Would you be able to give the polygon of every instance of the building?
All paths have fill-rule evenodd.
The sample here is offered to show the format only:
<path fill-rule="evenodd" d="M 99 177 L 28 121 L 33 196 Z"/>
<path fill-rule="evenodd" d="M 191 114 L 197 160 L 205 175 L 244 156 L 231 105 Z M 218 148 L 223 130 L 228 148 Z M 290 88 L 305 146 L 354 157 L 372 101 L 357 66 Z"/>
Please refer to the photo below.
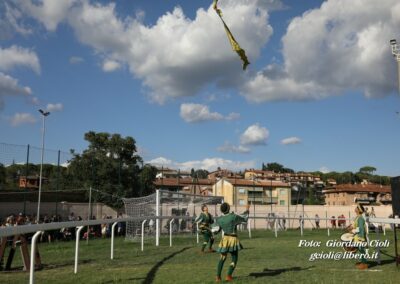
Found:
<path fill-rule="evenodd" d="M 368 204 L 392 204 L 391 190 L 390 186 L 385 186 L 374 184 L 342 184 L 322 191 L 325 197 L 325 205 L 353 205 L 357 203 Z"/>
<path fill-rule="evenodd" d="M 211 172 L 208 175 L 208 179 L 215 180 L 222 178 L 233 178 L 242 179 L 243 177 L 243 175 L 239 173 L 236 173 L 232 171 L 226 169 L 222 169 L 218 168 L 218 170 Z"/>
<path fill-rule="evenodd" d="M 272 171 L 268 171 L 252 169 L 248 169 L 250 170 L 245 170 L 244 174 L 244 178 L 248 180 L 259 179 L 266 180 L 270 180 L 279 179 L 278 174 L 276 174 Z"/>
<path fill-rule="evenodd" d="M 250 180 L 256 179 L 259 180 L 273 180 L 285 182 L 292 184 L 290 185 L 301 184 L 304 186 L 309 187 L 321 188 L 325 185 L 319 176 L 304 172 L 290 173 L 276 173 L 272 171 L 265 171 L 261 170 L 249 169 L 250 170 L 245 170 L 244 174 L 244 178 Z M 330 181 L 336 184 L 336 181 L 332 180 Z"/>
<path fill-rule="evenodd" d="M 208 179 L 184 178 L 157 178 L 154 183 L 157 189 L 173 191 L 180 191 L 185 193 L 189 193 L 199 195 L 212 195 L 212 189 L 215 181 Z"/>
<path fill-rule="evenodd" d="M 242 179 L 234 179 L 222 178 L 216 182 L 213 188 L 213 195 L 218 196 L 223 196 L 225 201 L 232 205 L 246 205 L 250 203 L 252 204 L 265 205 L 274 204 L 287 206 L 291 201 L 291 189 L 290 184 L 279 181 L 252 180 Z"/>
<path fill-rule="evenodd" d="M 156 178 L 190 178 L 190 172 L 177 170 L 173 169 L 165 168 L 161 167 L 163 168 L 157 168 L 157 171 Z"/>
<path fill-rule="evenodd" d="M 33 189 L 39 189 L 40 177 L 38 176 L 20 176 L 19 181 L 19 186 L 20 188 Z M 42 184 L 44 184 L 48 182 L 48 179 L 44 177 L 42 177 Z"/>

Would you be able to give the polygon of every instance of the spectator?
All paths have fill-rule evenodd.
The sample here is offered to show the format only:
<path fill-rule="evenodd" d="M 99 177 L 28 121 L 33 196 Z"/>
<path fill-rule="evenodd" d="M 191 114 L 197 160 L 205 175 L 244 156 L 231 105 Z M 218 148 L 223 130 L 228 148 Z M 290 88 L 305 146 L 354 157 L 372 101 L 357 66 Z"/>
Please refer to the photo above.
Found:
<path fill-rule="evenodd" d="M 282 217 L 282 221 L 283 229 L 286 230 L 286 218 L 284 214 Z"/>
<path fill-rule="evenodd" d="M 331 223 L 332 229 L 336 229 L 336 220 L 335 216 L 332 216 L 331 219 Z"/>
<path fill-rule="evenodd" d="M 320 218 L 318 214 L 315 215 L 315 220 L 316 228 L 319 229 L 320 227 Z"/>
<path fill-rule="evenodd" d="M 344 228 L 346 227 L 346 222 L 345 217 L 342 213 L 339 217 L 338 215 L 338 226 L 343 229 Z"/>
<path fill-rule="evenodd" d="M 374 209 L 374 207 L 371 208 L 370 217 L 375 218 L 376 217 Z"/>
<path fill-rule="evenodd" d="M 300 215 L 299 218 L 299 230 L 301 227 L 304 228 L 304 220 L 302 215 Z"/>
<path fill-rule="evenodd" d="M 107 235 L 107 224 L 105 223 L 103 224 L 101 224 L 101 234 L 102 238 L 105 238 Z M 105 215 L 104 214 L 103 219 L 107 219 L 107 216 Z"/>
<path fill-rule="evenodd" d="M 68 221 L 75 221 L 75 217 L 73 212 L 72 211 L 68 217 Z"/>
<path fill-rule="evenodd" d="M 119 222 L 117 226 L 117 235 L 119 236 L 123 236 L 125 233 L 125 222 Z M 120 219 L 124 218 L 123 217 L 122 213 L 118 213 L 118 214 L 117 218 Z"/>

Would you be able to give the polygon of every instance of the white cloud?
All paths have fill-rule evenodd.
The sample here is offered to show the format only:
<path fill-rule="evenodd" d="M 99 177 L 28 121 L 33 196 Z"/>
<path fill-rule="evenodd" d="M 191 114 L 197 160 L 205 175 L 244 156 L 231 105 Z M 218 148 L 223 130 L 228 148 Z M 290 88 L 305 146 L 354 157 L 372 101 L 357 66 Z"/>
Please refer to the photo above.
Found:
<path fill-rule="evenodd" d="M 217 149 L 219 152 L 236 153 L 250 153 L 251 149 L 242 145 L 236 146 L 229 143 L 230 142 L 225 142 L 225 144 L 224 145 L 217 148 Z"/>
<path fill-rule="evenodd" d="M 33 104 L 31 105 L 36 105 L 36 106 L 40 104 L 40 100 L 36 97 L 32 97 L 29 99 L 29 103 Z"/>
<path fill-rule="evenodd" d="M 156 158 L 146 162 L 147 163 L 151 164 L 155 166 L 160 166 L 169 167 L 173 165 L 174 163 L 173 161 L 163 157 L 158 157 Z"/>
<path fill-rule="evenodd" d="M 39 60 L 35 52 L 32 52 L 31 50 L 14 45 L 9 48 L 4 48 L 4 49 L 0 47 L 0 71 L 6 71 L 12 69 L 18 66 L 23 66 L 28 67 L 35 71 L 36 73 L 40 73 L 40 65 Z"/>
<path fill-rule="evenodd" d="M 179 169 L 186 170 L 191 170 L 192 168 L 199 169 L 204 169 L 210 171 L 216 170 L 218 167 L 233 170 L 242 170 L 248 168 L 254 168 L 257 162 L 253 161 L 236 161 L 228 160 L 220 158 L 208 158 L 201 160 L 190 161 L 184 162 L 176 162 L 163 157 L 160 157 L 147 162 L 156 166 L 161 166 Z"/>
<path fill-rule="evenodd" d="M 58 1 L 50 0 L 29 1 L 25 0 L 16 0 L 23 12 L 27 13 L 29 15 L 39 21 L 45 26 L 47 30 L 51 31 L 55 31 L 59 23 L 63 21 L 67 18 L 70 8 L 76 3 L 81 1 L 79 0 L 56 0 Z"/>
<path fill-rule="evenodd" d="M 30 88 L 28 87 L 23 87 L 18 84 L 18 80 L 1 72 L 0 73 L 0 99 L 4 96 L 9 95 L 13 96 L 18 95 L 26 96 L 31 94 L 32 92 Z"/>
<path fill-rule="evenodd" d="M 63 104 L 59 103 L 55 103 L 55 104 L 50 103 L 48 104 L 47 105 L 46 110 L 50 112 L 55 112 L 62 111 L 63 109 Z"/>
<path fill-rule="evenodd" d="M 127 65 L 134 76 L 142 80 L 152 100 L 161 103 L 171 98 L 194 95 L 211 82 L 228 85 L 238 84 L 243 73 L 240 67 L 241 63 L 238 57 L 231 49 L 221 22 L 212 7 L 206 10 L 202 9 L 198 10 L 193 20 L 187 18 L 179 7 L 161 16 L 154 25 L 150 26 L 143 24 L 140 19 L 128 18 L 120 19 L 115 10 L 115 2 L 105 5 L 85 3 L 72 7 L 68 20 L 81 42 L 94 48 L 97 53 Z M 264 7 L 258 7 L 256 2 L 244 0 L 228 0 L 221 3 L 225 17 L 236 37 L 246 51 L 251 61 L 256 60 L 263 46 L 268 40 L 272 33 L 272 29 L 268 23 L 268 14 Z"/>
<path fill-rule="evenodd" d="M 185 103 L 186 104 L 181 104 L 180 111 L 180 115 L 185 122 L 191 123 L 207 121 L 209 121 L 224 120 L 222 119 L 229 120 L 238 119 L 240 115 L 237 113 L 231 113 L 227 116 L 225 117 L 221 114 L 217 112 L 210 112 L 209 107 L 206 105 L 201 104 Z"/>
<path fill-rule="evenodd" d="M 12 37 L 16 33 L 20 34 L 24 36 L 31 34 L 33 32 L 30 28 L 26 28 L 21 22 L 22 14 L 19 10 L 11 6 L 10 4 L 4 1 L 0 4 L 0 39 L 8 39 Z"/>
<path fill-rule="evenodd" d="M 5 105 L 4 98 L 6 96 L 23 96 L 28 97 L 32 92 L 30 88 L 21 86 L 18 84 L 18 80 L 1 72 L 0 73 L 0 110 L 3 109 L 4 105 Z"/>
<path fill-rule="evenodd" d="M 12 117 L 11 116 L 10 121 L 11 125 L 15 127 L 20 125 L 23 124 L 31 124 L 36 123 L 37 120 L 36 119 L 32 114 L 26 113 L 17 113 Z"/>
<path fill-rule="evenodd" d="M 282 50 L 284 62 L 281 66 L 270 65 L 259 72 L 245 84 L 242 93 L 249 101 L 260 102 L 278 100 L 313 100 L 343 93 L 347 90 L 360 90 L 368 97 L 376 97 L 388 95 L 396 89 L 397 77 L 396 63 L 390 55 L 389 40 L 396 35 L 400 24 L 400 2 L 396 0 L 390 0 L 379 2 L 372 0 L 357 1 L 335 0 L 323 1 L 320 7 L 307 12 L 291 21 L 288 27 L 286 35 L 282 39 L 283 46 Z"/>
<path fill-rule="evenodd" d="M 79 64 L 85 61 L 84 60 L 82 57 L 75 56 L 71 56 L 69 59 L 69 63 L 72 64 Z"/>
<path fill-rule="evenodd" d="M 199 8 L 193 19 L 189 19 L 179 6 L 159 17 L 155 24 L 149 25 L 143 23 L 144 13 L 140 12 L 135 15 L 122 18 L 116 12 L 116 2 L 108 3 L 83 0 L 15 0 L 18 4 L 20 11 L 43 24 L 50 31 L 55 31 L 59 23 L 64 22 L 69 24 L 80 42 L 93 48 L 96 54 L 101 58 L 109 58 L 122 65 L 126 65 L 135 78 L 142 80 L 144 89 L 152 101 L 162 103 L 171 98 L 195 95 L 211 83 L 220 86 L 239 86 L 244 78 L 240 60 L 236 53 L 232 52 L 229 42 L 222 24 L 211 4 L 208 9 Z M 268 9 L 278 9 L 282 7 L 282 2 L 274 0 L 260 0 L 256 1 L 240 0 L 225 0 L 219 4 L 223 10 L 225 19 L 237 39 L 245 50 L 251 62 L 255 62 L 259 55 L 261 50 L 272 34 L 272 28 L 268 22 L 269 18 Z"/>
<path fill-rule="evenodd" d="M 108 59 L 103 62 L 102 69 L 105 72 L 112 72 L 117 70 L 121 68 L 121 64 L 119 62 L 112 60 Z"/>
<path fill-rule="evenodd" d="M 224 118 L 227 120 L 235 120 L 240 118 L 240 114 L 238 113 L 233 112 L 231 113 L 227 116 Z"/>
<path fill-rule="evenodd" d="M 255 124 L 250 126 L 249 126 L 241 136 L 240 139 L 242 145 L 265 145 L 269 136 L 269 132 L 266 128 L 259 125 L 260 124 Z"/>
<path fill-rule="evenodd" d="M 328 168 L 329 167 L 324 166 L 323 166 L 318 170 L 323 173 L 328 173 L 332 171 Z"/>
<path fill-rule="evenodd" d="M 300 138 L 296 137 L 289 137 L 281 140 L 281 144 L 285 145 L 298 144 L 299 144 L 303 141 Z"/>

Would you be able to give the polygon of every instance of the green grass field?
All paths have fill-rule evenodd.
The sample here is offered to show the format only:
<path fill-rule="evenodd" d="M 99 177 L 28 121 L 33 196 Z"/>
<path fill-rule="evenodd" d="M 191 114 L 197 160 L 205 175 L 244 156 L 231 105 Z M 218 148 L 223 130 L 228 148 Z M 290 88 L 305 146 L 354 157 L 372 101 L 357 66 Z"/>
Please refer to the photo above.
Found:
<path fill-rule="evenodd" d="M 73 274 L 75 242 L 60 242 L 49 244 L 40 244 L 40 251 L 45 269 L 35 272 L 35 283 L 213 283 L 215 279 L 216 267 L 219 255 L 215 253 L 199 254 L 199 246 L 195 242 L 195 237 L 175 237 L 173 247 L 169 248 L 169 238 L 160 239 L 160 247 L 155 247 L 152 240 L 146 243 L 144 252 L 140 252 L 140 243 L 125 242 L 123 238 L 116 238 L 114 260 L 110 260 L 110 239 L 91 240 L 88 246 L 85 241 L 81 241 L 78 274 Z M 394 244 L 391 230 L 387 232 L 387 237 L 381 234 L 381 238 L 390 240 L 390 247 L 382 249 L 382 261 L 379 266 L 375 261 L 369 261 L 370 267 L 367 271 L 360 271 L 355 268 L 356 260 L 321 260 L 309 261 L 310 255 L 316 252 L 341 252 L 343 248 L 327 248 L 324 243 L 328 240 L 340 239 L 341 230 L 331 232 L 331 237 L 327 236 L 326 230 L 316 231 L 305 231 L 302 238 L 298 230 L 280 232 L 277 239 L 271 231 L 260 230 L 253 232 L 253 238 L 249 239 L 247 235 L 243 233 L 240 238 L 245 249 L 240 251 L 238 266 L 234 273 L 235 283 L 399 283 L 400 271 L 393 258 L 394 254 Z M 0 272 L 0 283 L 28 283 L 30 273 L 17 270 L 10 272 Z M 322 241 L 321 247 L 317 248 L 298 247 L 300 239 Z M 15 267 L 22 266 L 18 251 L 14 263 Z M 229 257 L 225 264 L 223 273 L 225 273 L 230 262 Z M 369 238 L 376 239 L 376 234 L 372 233 Z M 221 237 L 217 236 L 216 245 Z"/>

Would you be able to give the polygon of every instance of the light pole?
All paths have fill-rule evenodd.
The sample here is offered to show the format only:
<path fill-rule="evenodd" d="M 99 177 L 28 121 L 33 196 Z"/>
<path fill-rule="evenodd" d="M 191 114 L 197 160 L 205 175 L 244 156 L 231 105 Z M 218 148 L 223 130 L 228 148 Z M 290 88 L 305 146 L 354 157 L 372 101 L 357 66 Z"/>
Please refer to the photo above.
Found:
<path fill-rule="evenodd" d="M 45 129 L 45 119 L 49 114 L 50 116 L 50 112 L 39 109 L 39 111 L 42 115 L 43 119 L 42 140 L 42 141 L 41 162 L 39 180 L 39 184 L 38 203 L 37 216 L 36 220 L 38 224 L 39 223 L 40 217 L 40 212 L 41 198 L 42 180 L 42 174 L 44 155 L 44 147 Z"/>
<path fill-rule="evenodd" d="M 399 93 L 400 91 L 400 47 L 397 43 L 396 39 L 392 39 L 391 41 L 390 39 L 391 51 L 396 60 L 398 64 L 398 81 Z"/>

